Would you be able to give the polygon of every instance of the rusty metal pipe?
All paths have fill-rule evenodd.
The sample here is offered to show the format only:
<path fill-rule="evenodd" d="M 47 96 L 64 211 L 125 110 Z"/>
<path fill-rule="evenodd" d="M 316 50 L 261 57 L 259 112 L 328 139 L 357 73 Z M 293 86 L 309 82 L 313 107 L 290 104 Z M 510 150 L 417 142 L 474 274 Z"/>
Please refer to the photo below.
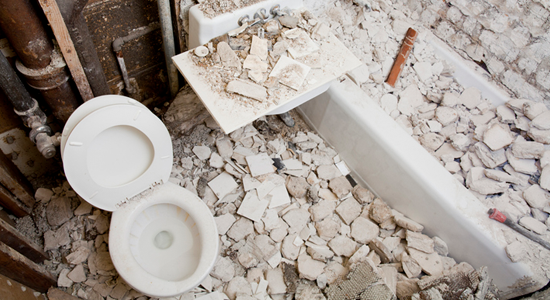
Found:
<path fill-rule="evenodd" d="M 8 0 L 0 0 L 0 27 L 17 54 L 20 60 L 16 65 L 17 69 L 24 75 L 30 86 L 40 91 L 44 100 L 52 110 L 55 117 L 64 122 L 66 121 L 79 104 L 79 97 L 69 82 L 69 77 L 63 57 L 55 49 L 35 9 L 29 0 L 12 1 Z"/>
<path fill-rule="evenodd" d="M 33 6 L 29 0 L 20 0 L 16 1 L 4 0 L 0 0 L 0 26 L 21 60 L 28 68 L 34 69 L 43 68 L 49 65 L 51 53 L 53 49 L 53 45 L 47 33 L 44 29 L 42 23 Z"/>
<path fill-rule="evenodd" d="M 4 55 L 0 54 L 0 87 L 4 92 L 9 100 L 13 104 L 15 113 L 22 118 L 24 125 L 32 129 L 28 137 L 36 144 L 39 151 L 46 159 L 55 156 L 56 152 L 54 141 L 51 137 L 52 131 L 50 127 L 46 123 L 46 115 L 40 108 L 37 101 L 32 98 L 15 72 Z"/>

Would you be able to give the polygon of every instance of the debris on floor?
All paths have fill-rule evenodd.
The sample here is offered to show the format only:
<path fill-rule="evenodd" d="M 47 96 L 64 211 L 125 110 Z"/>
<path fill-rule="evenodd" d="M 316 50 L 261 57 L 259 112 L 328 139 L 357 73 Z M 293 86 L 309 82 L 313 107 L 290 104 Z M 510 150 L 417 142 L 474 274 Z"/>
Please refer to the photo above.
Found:
<path fill-rule="evenodd" d="M 429 299 L 422 295 L 425 289 L 437 290 L 441 294 L 449 291 L 442 288 L 443 283 L 458 270 L 475 271 L 465 263 L 457 264 L 450 256 L 443 240 L 422 235 L 423 227 L 390 207 L 359 184 L 353 187 L 335 164 L 344 164 L 336 153 L 295 114 L 296 128 L 285 128 L 275 116 L 261 119 L 228 135 L 224 134 L 218 126 L 207 120 L 196 126 L 186 135 L 174 137 L 174 163 L 170 181 L 180 185 L 201 197 L 210 208 L 217 224 L 221 242 L 220 256 L 211 273 L 198 288 L 176 299 L 279 299 L 293 296 L 297 299 L 349 299 L 350 290 L 361 299 L 393 299 L 400 293 L 408 295 L 399 299 Z M 109 213 L 92 207 L 74 193 L 66 182 L 60 187 L 38 190 L 41 201 L 35 209 L 34 222 L 41 225 L 39 233 L 44 235 L 44 247 L 53 258 L 45 264 L 58 278 L 59 288 L 69 294 L 86 299 L 148 299 L 125 284 L 114 268 L 108 252 Z M 278 158 L 282 162 L 279 171 L 273 164 Z M 475 295 L 477 287 L 470 284 L 469 288 Z M 50 213 L 54 209 L 62 214 Z"/>
<path fill-rule="evenodd" d="M 475 270 L 465 262 L 457 264 L 451 257 L 444 241 L 437 237 L 429 237 L 422 233 L 423 226 L 391 208 L 365 188 L 351 185 L 337 166 L 342 164 L 338 154 L 296 116 L 297 126 L 287 129 L 276 117 L 268 116 L 226 135 L 200 105 L 188 114 L 186 105 L 195 95 L 188 89 L 173 109 L 163 117 L 173 133 L 174 162 L 170 181 L 180 185 L 195 193 L 208 204 L 215 218 L 221 242 L 221 254 L 212 272 L 198 288 L 176 299 L 280 299 L 293 296 L 297 299 L 341 299 L 343 293 L 351 291 L 355 297 L 371 297 L 369 290 L 386 299 L 446 299 L 450 295 L 465 299 L 495 299 L 496 292 L 490 286 L 486 269 Z M 426 41 L 426 30 L 419 29 L 419 36 L 409 59 L 413 68 L 406 66 L 394 89 L 383 84 L 407 29 L 413 24 L 402 11 L 376 9 L 380 4 L 375 0 L 369 7 L 356 5 L 349 1 L 338 1 L 319 17 L 326 25 L 314 25 L 314 37 L 323 38 L 329 28 L 365 63 L 361 68 L 350 73 L 350 77 L 450 171 L 485 203 L 509 214 L 528 228 L 539 231 L 545 238 L 550 233 L 539 224 L 550 225 L 548 195 L 550 184 L 549 120 L 544 108 L 530 101 L 513 100 L 495 109 L 474 89 L 464 89 L 452 77 L 452 69 L 447 63 L 436 58 L 432 48 Z M 92 207 L 75 194 L 66 182 L 57 188 L 38 189 L 32 219 L 18 221 L 18 226 L 41 243 L 52 258 L 44 263 L 57 277 L 60 290 L 84 299 L 149 299 L 125 284 L 112 265 L 108 250 L 108 231 L 110 214 Z M 512 261 L 540 259 L 541 253 L 511 236 L 506 250 Z M 234 9 L 232 5 L 242 1 L 204 1 L 212 7 L 211 15 Z M 250 61 L 244 73 L 261 83 L 257 73 L 265 67 L 257 61 Z M 220 62 L 232 64 L 235 58 L 220 56 Z M 356 282 L 365 283 L 370 278 L 373 282 L 357 288 Z M 550 269 L 542 264 L 540 269 L 550 274 Z M 207 57 L 203 48 L 197 57 Z M 266 35 L 273 28 L 265 26 Z M 272 43 L 273 51 L 280 47 Z"/>

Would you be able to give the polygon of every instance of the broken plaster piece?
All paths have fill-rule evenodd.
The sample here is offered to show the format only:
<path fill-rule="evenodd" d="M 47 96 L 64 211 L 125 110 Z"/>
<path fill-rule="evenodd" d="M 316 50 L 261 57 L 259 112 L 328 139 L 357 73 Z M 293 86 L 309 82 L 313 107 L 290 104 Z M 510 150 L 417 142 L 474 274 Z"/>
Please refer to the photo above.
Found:
<path fill-rule="evenodd" d="M 260 221 L 263 214 L 269 203 L 269 201 L 265 199 L 260 200 L 257 195 L 256 191 L 249 191 L 246 195 L 238 209 L 237 213 L 240 215 L 245 217 L 253 221 L 258 222 Z"/>
<path fill-rule="evenodd" d="M 304 30 L 300 28 L 298 28 L 291 30 L 287 31 L 285 36 L 292 40 L 288 49 L 287 49 L 290 55 L 295 59 L 297 59 L 306 56 L 319 50 L 319 47 Z M 291 33 L 289 32 L 294 31 Z"/>
<path fill-rule="evenodd" d="M 244 80 L 237 79 L 228 83 L 226 90 L 229 92 L 236 93 L 241 95 L 247 97 L 263 102 L 267 99 L 267 92 L 265 88 L 261 86 Z"/>
<path fill-rule="evenodd" d="M 220 57 L 221 60 L 225 66 L 229 67 L 233 67 L 240 68 L 240 63 L 238 58 L 234 51 L 231 48 L 226 42 L 219 42 L 217 46 L 217 52 Z"/>
<path fill-rule="evenodd" d="M 274 172 L 273 162 L 271 158 L 265 153 L 260 154 L 251 156 L 246 156 L 246 161 L 250 170 L 252 176 L 257 178 L 257 176 Z"/>
<path fill-rule="evenodd" d="M 255 55 L 257 55 L 260 59 L 265 60 L 267 59 L 268 49 L 267 40 L 265 39 L 260 38 L 257 36 L 252 36 L 252 41 L 250 50 L 250 54 Z"/>
<path fill-rule="evenodd" d="M 280 83 L 285 85 L 297 91 L 301 86 L 311 68 L 306 65 L 284 56 L 281 56 L 277 63 L 268 77 L 274 77 L 278 78 Z"/>
<path fill-rule="evenodd" d="M 252 55 L 248 55 L 243 64 L 243 68 L 248 69 L 254 71 L 263 72 L 267 72 L 268 66 L 268 64 L 264 62 L 256 55 L 250 54 Z"/>
<path fill-rule="evenodd" d="M 219 199 L 222 199 L 228 194 L 237 188 L 238 185 L 230 174 L 223 172 L 211 181 L 208 184 L 208 185 Z"/>

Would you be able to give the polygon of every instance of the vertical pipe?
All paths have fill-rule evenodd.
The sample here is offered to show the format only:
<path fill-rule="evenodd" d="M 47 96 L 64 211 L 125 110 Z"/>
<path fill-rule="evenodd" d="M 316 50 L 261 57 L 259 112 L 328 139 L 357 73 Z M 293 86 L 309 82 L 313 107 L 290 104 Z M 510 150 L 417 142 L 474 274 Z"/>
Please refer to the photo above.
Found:
<path fill-rule="evenodd" d="M 166 65 L 168 73 L 168 77 L 171 97 L 175 97 L 179 87 L 178 78 L 178 73 L 176 68 L 171 59 L 175 54 L 175 46 L 174 42 L 172 21 L 171 14 L 171 10 L 169 0 L 157 0 L 161 26 L 165 56 Z"/>
<path fill-rule="evenodd" d="M 23 112 L 28 110 L 32 108 L 34 104 L 32 98 L 15 72 L 4 55 L 0 54 L 0 87 L 4 92 L 16 111 Z"/>
<path fill-rule="evenodd" d="M 16 1 L 6 0 L 0 0 L 0 27 L 5 34 L 20 59 L 16 64 L 16 68 L 24 75 L 29 86 L 40 91 L 41 95 L 52 111 L 56 118 L 64 122 L 66 121 L 78 105 L 79 99 L 69 81 L 69 77 L 64 59 L 55 49 L 35 9 L 30 0 L 20 0 Z"/>
<path fill-rule="evenodd" d="M 16 49 L 17 54 L 25 66 L 32 69 L 45 68 L 50 64 L 51 59 L 50 57 L 53 50 L 53 46 L 34 8 L 29 0 L 20 0 L 14 1 L 4 0 L 0 0 L 0 26 L 13 48 Z"/>

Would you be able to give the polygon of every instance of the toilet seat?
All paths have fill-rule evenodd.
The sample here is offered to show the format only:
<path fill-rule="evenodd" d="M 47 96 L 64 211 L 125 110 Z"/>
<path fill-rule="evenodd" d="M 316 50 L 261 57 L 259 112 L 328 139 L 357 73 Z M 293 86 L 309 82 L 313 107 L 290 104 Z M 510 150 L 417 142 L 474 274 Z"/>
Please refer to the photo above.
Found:
<path fill-rule="evenodd" d="M 117 205 L 138 194 L 152 186 L 167 182 L 172 168 L 172 145 L 170 136 L 164 124 L 153 114 L 145 108 L 138 106 L 123 104 L 107 106 L 96 110 L 89 114 L 77 124 L 68 138 L 63 156 L 63 164 L 67 179 L 73 188 L 80 196 L 91 204 L 101 209 L 111 211 L 116 210 Z"/>
<path fill-rule="evenodd" d="M 65 124 L 62 132 L 60 146 L 61 155 L 63 159 L 64 150 L 67 140 L 75 126 L 83 119 L 89 114 L 96 110 L 107 106 L 119 104 L 129 104 L 142 107 L 142 108 L 147 109 L 143 104 L 131 98 L 119 95 L 103 95 L 103 96 L 94 97 L 93 101 L 88 101 L 79 106 L 78 109 L 73 112 Z"/>

